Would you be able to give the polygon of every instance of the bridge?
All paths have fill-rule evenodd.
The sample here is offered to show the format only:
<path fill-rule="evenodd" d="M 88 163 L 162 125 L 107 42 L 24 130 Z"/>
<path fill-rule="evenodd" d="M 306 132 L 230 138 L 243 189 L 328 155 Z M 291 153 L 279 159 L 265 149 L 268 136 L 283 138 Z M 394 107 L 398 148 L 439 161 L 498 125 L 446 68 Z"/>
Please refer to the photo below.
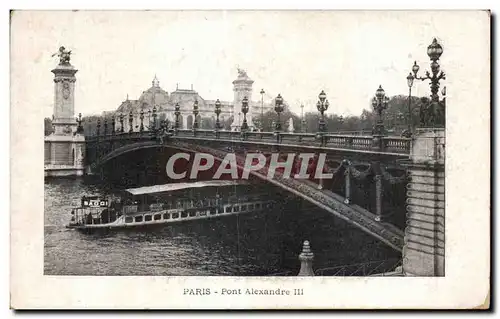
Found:
<path fill-rule="evenodd" d="M 411 138 L 387 136 L 381 112 L 387 108 L 389 99 L 380 85 L 372 101 L 376 117 L 371 136 L 362 131 L 348 134 L 332 134 L 327 132 L 324 114 L 328 107 L 325 93 L 321 91 L 317 105 L 319 113 L 319 133 L 286 133 L 281 129 L 280 114 L 284 109 L 282 96 L 275 97 L 276 132 L 254 132 L 249 129 L 246 116 L 249 110 L 249 102 L 244 89 L 235 101 L 234 106 L 241 104 L 244 119 L 239 131 L 221 131 L 219 120 L 221 103 L 217 100 L 214 104 L 217 121 L 213 130 L 198 129 L 198 102 L 193 102 L 193 130 L 181 129 L 179 124 L 180 106 L 175 104 L 175 127 L 169 127 L 165 121 L 157 125 L 155 107 L 152 111 L 153 119 L 146 128 L 143 111 L 139 113 L 140 125 L 134 126 L 134 114 L 130 112 L 128 118 L 128 130 L 124 131 L 124 113 L 119 114 L 119 129 L 116 128 L 116 114 L 112 117 L 110 130 L 105 117 L 103 131 L 98 118 L 96 132 L 83 132 L 81 116 L 75 121 L 73 100 L 76 69 L 69 63 L 69 53 L 62 51 L 59 65 L 52 71 L 55 76 L 54 132 L 45 138 L 45 176 L 82 175 L 84 171 L 102 175 L 118 171 L 118 175 L 128 173 L 116 163 L 132 166 L 145 165 L 145 159 L 156 159 L 156 167 L 161 167 L 165 155 L 181 152 L 212 154 L 220 166 L 228 152 L 235 154 L 239 171 L 244 170 L 244 156 L 249 153 L 300 153 L 327 154 L 326 170 L 334 177 L 330 180 L 312 178 L 303 180 L 293 179 L 281 172 L 269 179 L 267 166 L 250 172 L 253 178 L 263 181 L 313 204 L 353 225 L 402 253 L 404 275 L 444 276 L 445 140 L 445 92 L 441 101 L 438 94 L 441 80 L 446 78 L 438 63 L 443 50 L 435 38 L 427 50 L 431 63 L 431 73 L 418 77 L 419 66 L 415 63 L 407 79 L 410 89 L 414 79 L 429 80 L 431 91 L 430 102 L 420 110 L 420 128 L 416 129 Z M 411 114 L 410 98 L 407 113 Z"/>
<path fill-rule="evenodd" d="M 330 134 L 267 132 L 246 132 L 192 129 L 159 129 L 127 132 L 113 131 L 86 136 L 86 165 L 90 171 L 105 173 L 104 167 L 113 160 L 134 152 L 143 152 L 148 149 L 167 149 L 191 153 L 201 152 L 213 155 L 218 163 L 222 162 L 227 153 L 235 153 L 239 170 L 243 170 L 245 154 L 257 152 L 267 154 L 272 152 L 289 153 L 325 153 L 327 157 L 327 171 L 334 174 L 333 184 L 319 180 L 303 180 L 291 179 L 279 172 L 272 178 L 268 178 L 268 166 L 250 173 L 253 177 L 274 185 L 311 203 L 340 218 L 373 236 L 396 250 L 401 251 L 404 244 L 402 227 L 404 223 L 404 195 L 399 204 L 399 216 L 391 216 L 386 210 L 398 211 L 390 202 L 394 200 L 384 189 L 384 185 L 398 185 L 404 194 L 406 178 L 406 170 L 402 165 L 402 161 L 408 160 L 411 138 L 383 136 L 382 140 L 369 136 Z M 356 182 L 361 183 L 362 187 L 354 190 Z M 391 222 L 399 223 L 399 228 Z"/>

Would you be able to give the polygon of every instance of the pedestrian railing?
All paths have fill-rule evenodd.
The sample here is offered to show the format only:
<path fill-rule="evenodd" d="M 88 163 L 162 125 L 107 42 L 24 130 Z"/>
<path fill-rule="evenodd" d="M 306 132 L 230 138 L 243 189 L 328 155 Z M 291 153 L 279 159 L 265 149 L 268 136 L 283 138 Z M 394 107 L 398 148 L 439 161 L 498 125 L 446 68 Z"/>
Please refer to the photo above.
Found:
<path fill-rule="evenodd" d="M 315 276 L 367 276 L 378 275 L 383 276 L 384 273 L 392 272 L 403 263 L 401 259 L 388 259 L 384 260 L 371 261 L 360 263 L 328 267 L 317 269 L 315 271 Z"/>
<path fill-rule="evenodd" d="M 117 132 L 85 137 L 88 142 L 98 142 L 122 140 L 132 140 L 154 138 L 190 138 L 225 141 L 236 142 L 260 142 L 281 145 L 302 145 L 332 148 L 340 148 L 389 152 L 409 154 L 411 143 L 411 138 L 398 137 L 394 136 L 386 136 L 382 137 L 383 143 L 374 144 L 372 136 L 337 134 L 323 133 L 300 133 L 278 132 L 246 132 L 202 129 L 193 130 L 179 129 L 160 134 L 150 131 Z"/>

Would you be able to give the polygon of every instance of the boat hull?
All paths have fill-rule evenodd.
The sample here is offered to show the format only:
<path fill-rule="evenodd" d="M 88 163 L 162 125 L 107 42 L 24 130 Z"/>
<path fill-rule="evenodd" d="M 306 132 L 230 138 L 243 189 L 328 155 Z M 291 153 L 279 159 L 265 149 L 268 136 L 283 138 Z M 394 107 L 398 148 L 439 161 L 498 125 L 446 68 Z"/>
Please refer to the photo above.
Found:
<path fill-rule="evenodd" d="M 274 206 L 274 202 L 270 201 L 257 201 L 250 202 L 227 204 L 217 207 L 194 208 L 188 209 L 174 209 L 151 212 L 152 211 L 134 213 L 129 215 L 124 215 L 120 217 L 115 221 L 111 223 L 99 224 L 70 224 L 65 227 L 77 230 L 84 233 L 103 232 L 118 230 L 132 229 L 139 230 L 143 229 L 160 228 L 170 225 L 185 222 L 219 218 L 224 216 L 228 216 L 252 213 L 258 213 L 270 209 Z"/>

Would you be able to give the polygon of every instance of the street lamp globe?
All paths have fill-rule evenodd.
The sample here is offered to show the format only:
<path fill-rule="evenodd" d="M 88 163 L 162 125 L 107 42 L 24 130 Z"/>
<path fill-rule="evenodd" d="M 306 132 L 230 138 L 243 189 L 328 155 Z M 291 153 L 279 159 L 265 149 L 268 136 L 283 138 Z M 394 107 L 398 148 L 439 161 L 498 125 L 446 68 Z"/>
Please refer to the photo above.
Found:
<path fill-rule="evenodd" d="M 248 98 L 245 96 L 242 101 L 242 111 L 245 115 L 247 113 L 249 108 L 248 105 Z"/>
<path fill-rule="evenodd" d="M 322 103 L 325 101 L 326 97 L 326 92 L 325 94 L 324 90 L 322 90 L 318 97 L 319 97 L 319 99 L 321 102 Z"/>
<path fill-rule="evenodd" d="M 381 86 L 380 84 L 379 87 L 376 91 L 375 97 L 376 95 L 377 99 L 382 100 L 384 98 L 385 94 L 385 92 Z"/>
<path fill-rule="evenodd" d="M 412 71 L 414 74 L 416 78 L 418 72 L 420 68 L 416 61 L 414 61 L 414 65 L 412 67 Z"/>
<path fill-rule="evenodd" d="M 221 106 L 221 103 L 219 99 L 217 99 L 215 103 L 215 106 L 216 110 L 220 110 Z"/>
<path fill-rule="evenodd" d="M 413 84 L 415 77 L 411 74 L 413 73 L 409 73 L 409 74 L 406 79 L 407 79 L 407 83 L 409 88 L 410 88 L 414 85 Z"/>
<path fill-rule="evenodd" d="M 283 105 L 282 107 L 283 99 L 279 93 L 278 95 L 275 99 L 275 111 L 279 113 L 283 111 Z"/>
<path fill-rule="evenodd" d="M 434 38 L 432 43 L 428 46 L 427 51 L 427 53 L 430 59 L 433 61 L 439 60 L 439 59 L 443 52 L 443 50 L 442 46 L 438 43 L 436 38 Z"/>

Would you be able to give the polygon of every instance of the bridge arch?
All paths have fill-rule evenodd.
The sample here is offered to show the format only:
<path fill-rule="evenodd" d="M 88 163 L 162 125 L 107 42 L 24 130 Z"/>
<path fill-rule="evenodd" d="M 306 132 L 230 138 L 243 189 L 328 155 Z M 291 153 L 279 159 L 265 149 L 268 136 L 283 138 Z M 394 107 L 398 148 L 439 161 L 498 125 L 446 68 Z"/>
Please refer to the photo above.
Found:
<path fill-rule="evenodd" d="M 281 177 L 268 178 L 264 171 L 250 171 L 250 175 L 279 187 L 304 199 L 351 224 L 378 239 L 394 249 L 402 252 L 404 232 L 394 228 L 394 226 L 374 221 L 373 214 L 363 208 L 353 204 L 346 204 L 341 196 L 331 192 L 323 191 L 318 191 L 317 185 L 313 185 L 308 181 L 289 179 Z M 101 166 L 113 159 L 128 153 L 149 148 L 169 148 L 190 153 L 199 152 L 209 153 L 214 156 L 216 161 L 221 162 L 227 152 L 193 144 L 184 141 L 170 140 L 166 140 L 164 144 L 158 141 L 150 140 L 146 141 L 137 142 L 123 146 L 113 150 L 101 158 L 93 164 L 94 168 Z M 243 166 L 241 161 L 238 161 L 238 169 L 242 170 Z"/>

